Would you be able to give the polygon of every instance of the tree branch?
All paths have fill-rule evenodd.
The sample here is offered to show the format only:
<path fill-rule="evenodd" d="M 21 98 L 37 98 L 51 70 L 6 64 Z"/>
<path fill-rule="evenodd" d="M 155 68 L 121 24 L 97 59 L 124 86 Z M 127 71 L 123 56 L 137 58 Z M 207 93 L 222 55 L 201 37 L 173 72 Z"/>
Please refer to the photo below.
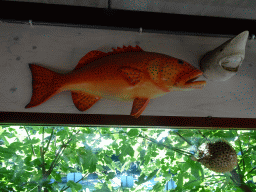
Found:
<path fill-rule="evenodd" d="M 235 169 L 230 172 L 232 176 L 231 178 L 235 184 L 244 191 L 247 192 L 253 192 L 248 185 L 246 185 L 243 181 L 241 171 L 239 165 L 238 166 L 238 170 L 239 174 L 237 173 Z M 234 182 L 235 179 L 236 182 Z"/>
<path fill-rule="evenodd" d="M 25 129 L 28 136 L 29 140 L 31 140 L 30 136 L 25 126 L 24 125 L 24 129 Z M 34 150 L 32 143 L 31 145 L 32 151 L 34 155 L 35 156 L 36 156 Z"/>
<path fill-rule="evenodd" d="M 241 152 L 242 157 L 244 155 L 241 144 L 241 141 L 238 134 L 237 135 L 239 143 L 239 147 Z M 242 158 L 243 166 L 243 171 L 245 169 L 245 165 L 244 158 Z"/>
<path fill-rule="evenodd" d="M 198 132 L 209 142 L 210 142 L 208 138 L 205 136 L 203 134 L 199 129 Z"/>
<path fill-rule="evenodd" d="M 256 169 L 256 167 L 255 167 L 251 169 L 245 176 L 252 172 L 252 171 Z"/>
<path fill-rule="evenodd" d="M 164 147 L 172 150 L 186 156 L 189 156 L 194 155 L 186 151 L 184 151 L 180 149 L 173 147 L 165 145 L 166 144 L 159 143 L 156 141 L 155 141 L 152 139 L 145 136 L 142 136 L 141 134 L 138 136 L 146 139 L 154 143 L 163 145 Z"/>
<path fill-rule="evenodd" d="M 183 155 L 191 157 L 190 156 L 192 155 L 193 155 L 193 154 L 186 151 L 184 151 L 180 149 L 174 147 L 168 146 L 164 144 L 160 143 L 156 141 L 151 138 L 149 138 L 145 136 L 142 136 L 141 134 L 137 136 L 143 138 L 144 138 L 156 144 L 158 144 L 162 145 L 166 148 L 170 149 Z M 113 134 L 118 134 L 123 133 L 127 134 L 126 132 L 120 131 L 118 132 L 110 133 Z"/>
<path fill-rule="evenodd" d="M 45 168 L 44 155 L 44 127 L 43 127 L 42 142 L 42 147 L 40 147 L 40 151 L 42 163 L 42 173 L 44 176 L 45 172 Z"/>
<path fill-rule="evenodd" d="M 44 156 L 43 147 L 40 147 L 40 152 L 42 163 L 42 173 L 44 176 L 45 172 L 45 167 Z"/>
<path fill-rule="evenodd" d="M 71 135 L 67 143 L 62 145 L 61 146 L 61 147 L 56 155 L 55 159 L 53 161 L 50 166 L 49 170 L 47 171 L 46 172 L 44 176 L 43 175 L 43 179 L 47 179 L 48 175 L 49 176 L 56 165 L 57 164 L 57 160 L 58 160 L 61 154 L 65 149 L 67 145 L 71 142 L 72 138 L 71 137 L 75 135 L 73 135 Z M 77 134 L 81 131 L 79 129 L 75 134 L 76 135 Z"/>
<path fill-rule="evenodd" d="M 173 132 L 175 133 L 186 142 L 190 145 L 192 146 L 192 144 L 186 139 L 177 132 Z"/>
<path fill-rule="evenodd" d="M 51 140 L 53 136 L 55 126 L 54 128 L 53 126 L 52 131 L 49 141 L 48 141 L 46 149 L 45 148 L 44 153 L 45 155 L 46 151 L 48 151 L 49 145 Z"/>
<path fill-rule="evenodd" d="M 63 185 L 63 188 L 60 191 L 63 191 L 71 187 L 70 186 L 67 186 L 65 189 Z M 82 177 L 81 179 L 74 183 L 77 183 L 84 179 L 84 177 Z M 64 189 L 63 188 L 64 188 Z"/>

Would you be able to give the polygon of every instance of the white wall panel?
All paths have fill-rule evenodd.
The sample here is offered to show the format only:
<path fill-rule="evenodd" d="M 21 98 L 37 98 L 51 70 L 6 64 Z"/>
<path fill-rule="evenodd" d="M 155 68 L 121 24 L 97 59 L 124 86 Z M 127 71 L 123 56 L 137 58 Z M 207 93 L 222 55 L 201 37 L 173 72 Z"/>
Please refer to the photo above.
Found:
<path fill-rule="evenodd" d="M 1 23 L 0 29 L 0 111 L 11 112 L 36 112 L 102 114 L 114 114 L 129 115 L 132 107 L 132 102 L 113 101 L 105 99 L 101 99 L 91 108 L 85 112 L 81 112 L 77 110 L 72 101 L 70 92 L 62 92 L 41 105 L 30 109 L 24 109 L 30 100 L 32 92 L 32 81 L 28 63 L 35 62 L 55 71 L 63 73 L 73 70 L 80 59 L 82 57 L 91 50 L 111 51 L 111 47 L 134 45 L 139 44 L 146 51 L 163 53 L 171 56 L 183 59 L 191 63 L 195 67 L 199 68 L 198 61 L 203 54 L 225 42 L 229 38 L 223 38 L 153 34 L 107 30 L 72 28 L 45 26 L 33 26 L 17 24 L 11 24 Z M 213 82 L 209 81 L 203 77 L 199 78 L 207 81 L 206 87 L 201 90 L 195 90 L 187 92 L 172 92 L 162 97 L 151 100 L 145 111 L 141 115 L 164 116 L 194 116 L 203 117 L 207 116 L 220 117 L 255 118 L 256 108 L 255 101 L 256 103 L 256 80 L 256 44 L 255 40 L 248 40 L 246 48 L 246 56 L 244 61 L 236 76 L 224 82 Z"/>

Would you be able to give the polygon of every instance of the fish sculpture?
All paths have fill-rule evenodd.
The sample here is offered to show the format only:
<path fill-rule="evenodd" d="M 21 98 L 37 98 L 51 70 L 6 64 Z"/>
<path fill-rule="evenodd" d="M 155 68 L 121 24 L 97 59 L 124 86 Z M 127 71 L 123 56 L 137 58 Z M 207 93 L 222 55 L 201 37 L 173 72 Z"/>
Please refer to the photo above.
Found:
<path fill-rule="evenodd" d="M 238 70 L 239 67 L 241 66 L 245 56 L 245 48 L 249 33 L 248 31 L 244 31 L 235 37 L 227 41 L 218 47 L 213 50 L 208 52 L 204 55 L 200 61 L 200 68 L 204 73 L 203 75 L 208 79 L 214 81 L 225 81 L 229 79 L 233 76 L 235 75 Z"/>
<path fill-rule="evenodd" d="M 172 91 L 183 91 L 197 89 L 202 89 L 206 83 L 205 81 L 194 81 L 204 73 L 188 63 L 182 60 L 163 54 L 143 51 L 139 46 L 123 46 L 123 48 L 119 48 L 107 53 L 96 50 L 88 52 L 85 56 L 81 58 L 74 70 L 66 74 L 60 74 L 35 64 L 28 64 L 32 73 L 32 96 L 30 102 L 25 108 L 29 108 L 37 106 L 43 103 L 55 95 L 63 91 L 71 91 L 73 102 L 77 109 L 81 111 L 86 111 L 102 98 L 105 98 L 114 100 L 133 101 L 132 111 L 130 115 L 138 118 L 145 109 L 150 100 L 166 94 Z"/>

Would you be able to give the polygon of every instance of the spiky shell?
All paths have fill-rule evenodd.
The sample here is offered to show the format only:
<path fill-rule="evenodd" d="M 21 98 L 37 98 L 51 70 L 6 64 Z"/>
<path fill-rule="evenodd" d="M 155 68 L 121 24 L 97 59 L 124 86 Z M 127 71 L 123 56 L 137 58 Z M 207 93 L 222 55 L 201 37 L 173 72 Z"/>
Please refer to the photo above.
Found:
<path fill-rule="evenodd" d="M 204 166 L 211 170 L 215 172 L 221 173 L 233 171 L 232 170 L 236 167 L 237 163 L 237 157 L 236 152 L 230 144 L 226 141 L 222 140 L 223 141 L 219 141 L 212 143 L 208 143 L 206 144 L 204 149 L 203 150 L 199 150 L 199 157 L 198 162 L 202 163 Z"/>

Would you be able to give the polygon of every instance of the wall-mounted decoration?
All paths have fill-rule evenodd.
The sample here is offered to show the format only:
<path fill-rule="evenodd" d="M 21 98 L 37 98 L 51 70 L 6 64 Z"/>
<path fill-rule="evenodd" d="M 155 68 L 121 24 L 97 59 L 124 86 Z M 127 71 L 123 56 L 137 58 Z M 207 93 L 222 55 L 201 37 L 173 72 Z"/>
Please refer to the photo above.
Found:
<path fill-rule="evenodd" d="M 248 31 L 244 31 L 235 37 L 229 40 L 221 45 L 215 49 L 211 51 L 206 53 L 202 58 L 200 62 L 200 67 L 203 72 L 205 77 L 210 80 L 217 81 L 225 81 L 229 79 L 235 75 L 242 63 L 245 57 L 245 48 L 249 33 Z"/>
<path fill-rule="evenodd" d="M 123 45 L 135 47 L 139 45 L 146 53 L 156 53 L 177 58 L 190 64 L 196 69 L 200 71 L 199 61 L 205 53 L 213 50 L 217 47 L 234 37 L 232 33 L 224 31 L 222 35 L 218 36 L 221 30 L 215 31 L 214 36 L 195 34 L 183 34 L 162 33 L 156 26 L 157 30 L 149 32 L 149 28 L 135 24 L 132 30 L 121 28 L 124 30 L 81 26 L 56 26 L 48 24 L 38 23 L 32 18 L 21 24 L 2 21 L 0 27 L 0 110 L 6 112 L 31 113 L 41 113 L 85 115 L 131 115 L 134 98 L 126 101 L 106 93 L 96 97 L 102 97 L 93 106 L 85 111 L 78 111 L 77 106 L 84 106 L 78 100 L 77 94 L 72 94 L 70 90 L 66 89 L 52 97 L 41 105 L 29 108 L 24 108 L 31 101 L 32 89 L 32 78 L 29 64 L 34 63 L 33 67 L 38 66 L 48 69 L 62 75 L 68 74 L 75 69 L 81 58 L 91 51 L 106 53 L 111 52 L 112 48 L 123 47 Z M 255 118 L 256 111 L 255 100 L 256 56 L 256 42 L 253 38 L 254 30 L 248 27 L 252 38 L 247 41 L 245 48 L 246 53 L 243 63 L 233 77 L 226 81 L 214 82 L 202 75 L 195 81 L 206 81 L 208 85 L 201 89 L 190 91 L 179 91 L 173 88 L 171 93 L 157 95 L 149 100 L 144 99 L 141 105 L 135 105 L 132 115 L 139 114 L 139 108 L 143 118 L 157 116 L 169 117 L 173 116 L 198 117 L 247 118 Z M 128 80 L 132 70 L 127 74 L 123 73 L 123 81 L 132 87 L 141 87 L 139 81 L 143 83 L 145 79 L 141 78 L 141 74 L 148 73 L 147 82 L 152 82 L 152 87 L 159 91 L 162 87 L 160 82 L 161 66 L 155 62 L 150 64 L 151 68 L 146 72 L 134 73 L 132 79 L 137 81 Z M 117 57 L 117 54 L 105 57 L 112 58 Z M 248 26 L 243 26 L 241 32 L 246 30 Z M 52 86 L 48 86 L 46 91 L 51 90 Z M 78 102 L 75 106 L 72 97 Z M 92 65 L 87 63 L 84 68 Z M 92 100 L 87 100 L 90 106 Z M 240 32 L 232 31 L 238 35 Z M 136 52 L 137 55 L 143 52 Z"/>
<path fill-rule="evenodd" d="M 197 159 L 193 156 L 192 159 L 201 163 L 206 167 L 215 172 L 221 173 L 224 172 L 229 172 L 233 170 L 237 165 L 237 156 L 236 152 L 232 146 L 225 140 L 218 140 L 220 141 L 211 142 L 202 144 L 200 147 L 198 156 L 200 157 Z"/>
<path fill-rule="evenodd" d="M 133 101 L 133 105 L 131 115 L 137 118 L 141 115 L 150 100 L 166 94 L 171 91 L 184 91 L 196 89 L 202 89 L 206 83 L 205 81 L 195 81 L 198 77 L 202 75 L 202 72 L 183 60 L 177 59 L 164 54 L 143 51 L 139 46 L 133 47 L 127 46 L 122 48 L 113 49 L 113 52 L 105 53 L 101 51 L 91 51 L 84 56 L 73 71 L 64 75 L 56 73 L 45 68 L 34 64 L 29 64 L 32 74 L 33 95 L 30 102 L 25 108 L 29 108 L 37 106 L 43 103 L 55 95 L 63 91 L 69 90 L 72 94 L 72 98 L 75 105 L 80 111 L 84 111 L 93 106 L 96 102 L 102 98 L 108 98 L 116 100 L 129 100 Z"/>

